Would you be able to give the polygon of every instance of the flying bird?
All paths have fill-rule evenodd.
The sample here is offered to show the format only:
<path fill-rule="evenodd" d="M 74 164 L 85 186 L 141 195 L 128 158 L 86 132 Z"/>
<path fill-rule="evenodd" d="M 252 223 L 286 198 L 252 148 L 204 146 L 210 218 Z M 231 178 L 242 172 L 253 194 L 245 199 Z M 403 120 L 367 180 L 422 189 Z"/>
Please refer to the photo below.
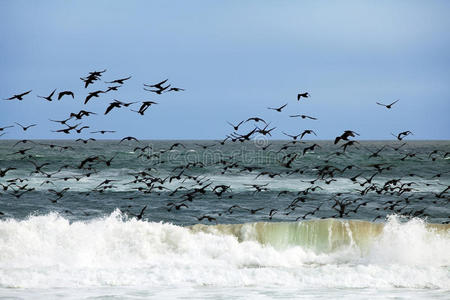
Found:
<path fill-rule="evenodd" d="M 292 115 L 288 116 L 293 118 L 296 117 L 301 117 L 302 119 L 306 119 L 306 118 L 314 120 L 317 120 L 317 118 L 306 115 L 298 114 L 296 115 Z"/>
<path fill-rule="evenodd" d="M 408 131 L 401 132 L 397 135 L 395 135 L 391 133 L 391 135 L 392 135 L 398 139 L 400 141 L 404 138 L 409 135 L 410 135 L 414 134 L 412 132 L 408 130 Z"/>
<path fill-rule="evenodd" d="M 6 100 L 13 100 L 15 99 L 19 100 L 23 100 L 23 96 L 24 96 L 30 93 L 33 90 L 29 90 L 29 91 L 19 94 L 16 94 L 9 98 L 3 99 Z"/>
<path fill-rule="evenodd" d="M 50 102 L 52 101 L 52 98 L 56 90 L 55 88 L 50 94 L 51 95 L 45 96 L 47 97 L 41 96 L 38 95 L 39 98 L 41 98 L 45 99 Z"/>
<path fill-rule="evenodd" d="M 278 111 L 276 112 L 281 112 L 283 108 L 287 106 L 287 103 L 281 106 L 282 107 L 274 108 L 268 107 L 268 109 Z"/>
<path fill-rule="evenodd" d="M 105 91 L 99 90 L 96 91 L 92 92 L 91 91 L 85 99 L 84 105 L 85 104 L 87 104 L 89 100 L 93 97 L 99 97 L 100 92 L 101 93 L 105 93 Z"/>
<path fill-rule="evenodd" d="M 62 91 L 64 92 L 60 92 L 58 95 L 58 99 L 59 101 L 62 97 L 67 95 L 72 97 L 74 100 L 74 93 L 71 91 Z"/>
<path fill-rule="evenodd" d="M 16 122 L 14 123 L 18 125 L 21 127 L 22 127 L 23 131 L 27 131 L 28 129 L 32 127 L 37 126 L 37 124 L 33 124 L 26 126 L 24 126 Z"/>
<path fill-rule="evenodd" d="M 310 96 L 311 95 L 307 92 L 303 93 L 301 93 L 297 94 L 297 100 L 299 101 L 302 97 L 305 98 L 309 98 Z"/>
<path fill-rule="evenodd" d="M 242 121 L 236 125 L 234 125 L 231 123 L 227 121 L 227 123 L 231 126 L 232 126 L 235 131 L 238 131 L 240 125 L 246 121 Z"/>
<path fill-rule="evenodd" d="M 111 83 L 124 84 L 124 81 L 128 80 L 133 77 L 131 76 L 128 77 L 119 79 L 118 79 L 108 82 L 104 82 L 107 83 Z"/>
<path fill-rule="evenodd" d="M 15 126 L 6 126 L 4 127 L 0 127 L 0 132 L 8 128 L 11 128 Z"/>
<path fill-rule="evenodd" d="M 393 105 L 399 101 L 399 99 L 389 104 L 388 105 L 377 102 L 375 103 L 382 106 L 384 106 L 388 109 L 391 109 L 392 105 Z"/>
<path fill-rule="evenodd" d="M 154 104 L 158 104 L 157 102 L 151 101 L 144 101 L 141 106 L 138 111 L 134 110 L 132 110 L 130 111 L 136 112 L 142 115 L 144 115 L 144 113 L 150 106 Z"/>

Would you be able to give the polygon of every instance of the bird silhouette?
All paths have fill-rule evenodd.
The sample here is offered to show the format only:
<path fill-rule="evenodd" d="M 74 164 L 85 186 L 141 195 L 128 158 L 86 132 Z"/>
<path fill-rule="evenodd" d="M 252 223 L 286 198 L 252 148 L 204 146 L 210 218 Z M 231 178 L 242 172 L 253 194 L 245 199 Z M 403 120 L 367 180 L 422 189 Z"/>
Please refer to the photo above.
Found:
<path fill-rule="evenodd" d="M 387 109 L 391 109 L 392 105 L 393 105 L 399 101 L 400 100 L 397 100 L 389 104 L 386 104 L 388 105 L 381 103 L 377 102 L 375 103 L 381 106 L 385 106 Z"/>
<path fill-rule="evenodd" d="M 49 94 L 51 95 L 45 96 L 40 96 L 38 95 L 39 98 L 42 98 L 50 102 L 52 101 L 52 98 L 54 94 L 56 91 L 56 89 L 55 89 Z"/>
<path fill-rule="evenodd" d="M 32 90 L 30 90 L 28 91 L 20 94 L 16 94 L 9 98 L 3 99 L 6 100 L 12 100 L 16 99 L 21 101 L 25 95 L 29 94 Z"/>
<path fill-rule="evenodd" d="M 277 111 L 278 112 L 282 112 L 282 109 L 286 107 L 287 105 L 287 103 L 277 108 L 268 107 L 268 109 Z"/>
<path fill-rule="evenodd" d="M 309 98 L 310 96 L 311 95 L 307 92 L 303 92 L 305 93 L 299 93 L 298 92 L 297 97 L 298 102 L 302 97 L 305 98 Z"/>

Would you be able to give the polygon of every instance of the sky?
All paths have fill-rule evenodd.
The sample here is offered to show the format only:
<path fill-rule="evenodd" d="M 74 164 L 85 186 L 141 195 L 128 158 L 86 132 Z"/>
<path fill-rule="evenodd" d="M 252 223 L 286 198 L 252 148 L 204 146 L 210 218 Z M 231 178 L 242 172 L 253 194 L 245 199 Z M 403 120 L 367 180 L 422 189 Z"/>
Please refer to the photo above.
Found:
<path fill-rule="evenodd" d="M 99 137 L 115 139 L 130 136 L 145 139 L 221 139 L 233 131 L 226 121 L 234 123 L 252 117 L 262 117 L 275 128 L 273 139 L 287 138 L 281 132 L 294 135 L 310 128 L 317 133 L 316 139 L 332 139 L 348 129 L 358 132 L 363 140 L 394 140 L 391 134 L 409 130 L 415 134 L 407 139 L 450 139 L 450 17 L 450 1 L 416 1 L 410 0 L 383 1 L 160 1 L 39 1 L 1 0 L 0 5 L 0 99 L 32 89 L 23 101 L 0 101 L 0 128 L 14 123 L 39 124 L 26 132 L 17 127 L 6 130 L 1 139 L 51 139 L 96 136 L 88 133 L 67 135 L 50 131 L 63 128 L 47 119 L 61 120 L 82 109 L 99 113 L 81 121 L 92 130 L 116 130 L 116 133 Z M 103 112 L 113 99 L 128 101 L 158 101 L 143 116 L 122 107 L 104 117 Z M 88 92 L 106 87 L 105 81 L 129 76 L 133 76 L 117 92 L 105 94 L 83 106 L 83 101 Z M 184 88 L 184 92 L 157 95 L 143 90 L 143 83 L 155 83 L 167 78 L 173 86 Z M 47 95 L 55 88 L 59 91 L 72 90 L 76 99 L 65 98 L 61 101 L 47 102 L 36 95 Z M 80 79 L 91 71 L 107 69 L 101 80 L 85 90 Z M 318 117 L 316 121 L 288 117 L 294 114 L 304 114 Z M 311 97 L 297 102 L 296 95 L 300 92 L 309 92 Z M 390 103 L 400 99 L 389 111 L 375 102 Z M 285 104 L 288 106 L 280 113 L 267 109 Z M 249 121 L 242 132 L 253 128 Z"/>

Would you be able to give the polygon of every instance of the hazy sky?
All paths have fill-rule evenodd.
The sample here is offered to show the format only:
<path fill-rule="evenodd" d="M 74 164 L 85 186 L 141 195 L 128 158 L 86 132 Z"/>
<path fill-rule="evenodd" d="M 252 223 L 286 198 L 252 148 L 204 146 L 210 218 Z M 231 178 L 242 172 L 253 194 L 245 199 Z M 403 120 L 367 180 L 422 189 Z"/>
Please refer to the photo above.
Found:
<path fill-rule="evenodd" d="M 119 138 L 130 135 L 150 139 L 214 139 L 223 137 L 233 129 L 225 121 L 235 122 L 254 116 L 262 117 L 278 128 L 274 138 L 283 138 L 281 131 L 295 134 L 307 129 L 316 130 L 319 139 L 332 139 L 348 128 L 359 132 L 362 139 L 392 139 L 391 134 L 410 129 L 414 134 L 413 139 L 450 139 L 450 1 L 225 1 L 15 1 L 1 0 L 0 5 L 0 98 L 6 98 L 29 89 L 34 91 L 22 101 L 0 101 L 0 127 L 18 122 L 39 125 L 24 133 L 17 128 L 10 129 L 2 138 L 79 138 L 87 135 L 66 135 L 49 132 L 62 127 L 48 121 L 49 118 L 60 120 L 74 112 L 84 109 L 100 113 L 82 121 L 93 129 L 110 129 L 119 131 L 108 138 Z M 128 76 L 134 76 L 117 92 L 104 95 L 83 106 L 82 102 L 88 91 L 106 88 L 102 82 L 84 90 L 80 77 L 92 70 L 108 69 L 102 78 L 106 81 Z M 103 117 L 106 106 L 114 98 L 126 101 L 154 100 L 160 103 L 141 116 L 123 108 Z M 141 83 L 153 83 L 168 78 L 174 86 L 185 88 L 184 93 L 169 93 L 159 96 L 144 91 Z M 48 94 L 54 89 L 75 91 L 76 98 L 50 103 L 35 96 Z M 289 118 L 289 114 L 306 114 L 318 117 L 318 122 Z M 295 94 L 302 91 L 309 91 L 312 98 L 297 103 Z M 397 99 L 401 99 L 390 111 L 376 104 L 376 100 L 388 104 Z M 268 106 L 280 106 L 286 103 L 288 108 L 281 113 L 268 110 Z"/>

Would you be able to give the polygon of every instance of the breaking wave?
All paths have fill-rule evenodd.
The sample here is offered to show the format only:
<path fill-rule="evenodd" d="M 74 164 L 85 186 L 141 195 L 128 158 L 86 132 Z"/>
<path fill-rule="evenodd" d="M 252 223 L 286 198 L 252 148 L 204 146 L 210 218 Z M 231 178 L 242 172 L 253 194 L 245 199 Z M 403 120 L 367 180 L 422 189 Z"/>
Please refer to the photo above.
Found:
<path fill-rule="evenodd" d="M 126 218 L 117 211 L 108 216 L 88 221 L 70 221 L 55 213 L 30 217 L 24 220 L 7 219 L 0 221 L 0 288 L 24 288 L 130 286 L 163 287 L 174 285 L 181 286 L 217 286 L 221 287 L 270 286 L 358 288 L 366 287 L 383 288 L 401 287 L 450 289 L 450 227 L 446 225 L 429 224 L 419 219 L 405 221 L 393 215 L 384 224 L 361 221 L 344 221 L 332 219 L 306 221 L 295 223 L 262 223 L 180 226 L 164 223 L 158 223 Z"/>

